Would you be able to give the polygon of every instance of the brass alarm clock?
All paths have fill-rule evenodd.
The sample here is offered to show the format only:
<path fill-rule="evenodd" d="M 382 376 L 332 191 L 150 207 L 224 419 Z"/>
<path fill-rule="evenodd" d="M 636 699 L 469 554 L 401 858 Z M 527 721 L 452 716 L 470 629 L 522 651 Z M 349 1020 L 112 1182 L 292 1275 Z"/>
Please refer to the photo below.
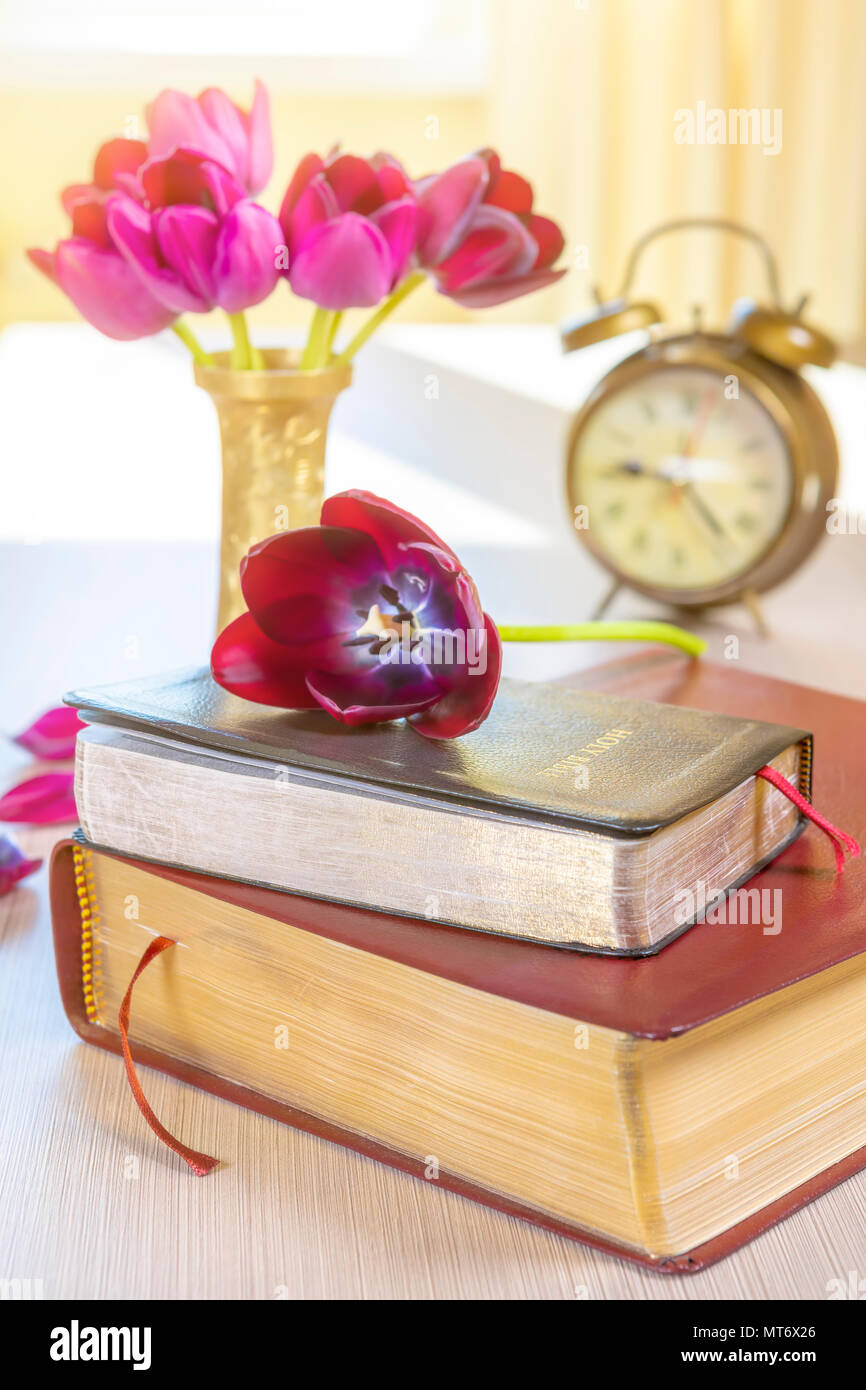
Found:
<path fill-rule="evenodd" d="M 599 612 L 622 584 L 681 609 L 745 600 L 756 612 L 755 595 L 782 581 L 807 557 L 825 530 L 827 501 L 836 494 L 838 452 L 832 427 L 820 399 L 799 373 L 806 364 L 829 366 L 836 356 L 833 341 L 801 318 L 804 300 L 790 311 L 781 306 L 775 260 L 763 239 L 739 224 L 711 219 L 683 219 L 654 228 L 637 243 L 629 262 L 621 294 L 586 318 L 562 325 L 563 349 L 570 351 L 641 328 L 650 330 L 650 343 L 614 367 L 597 385 L 574 421 L 568 442 L 566 476 L 569 503 L 578 535 L 615 578 Z M 652 303 L 628 299 L 639 256 L 651 241 L 670 231 L 707 226 L 740 234 L 758 245 L 765 259 L 772 303 L 766 308 L 747 303 L 736 309 L 727 331 L 662 334 L 661 315 Z"/>

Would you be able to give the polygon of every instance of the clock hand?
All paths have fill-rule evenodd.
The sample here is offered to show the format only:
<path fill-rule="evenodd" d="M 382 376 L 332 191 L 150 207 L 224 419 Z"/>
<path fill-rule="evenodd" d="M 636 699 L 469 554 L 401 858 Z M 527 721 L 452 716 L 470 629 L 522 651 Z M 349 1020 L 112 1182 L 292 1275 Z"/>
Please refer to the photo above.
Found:
<path fill-rule="evenodd" d="M 700 401 L 695 420 L 690 433 L 686 440 L 682 453 L 684 457 L 694 457 L 716 403 L 717 395 L 717 388 L 714 384 L 706 388 Z"/>
<path fill-rule="evenodd" d="M 702 497 L 697 492 L 693 483 L 685 483 L 683 487 L 685 496 L 692 504 L 695 510 L 717 537 L 725 542 L 728 547 L 738 550 L 739 548 Z"/>
<path fill-rule="evenodd" d="M 685 482 L 684 486 L 687 497 L 695 509 L 703 518 L 709 527 L 719 536 L 724 536 L 725 532 L 718 519 L 695 490 L 693 484 Z"/>
<path fill-rule="evenodd" d="M 612 464 L 601 470 L 602 475 L 608 475 L 625 474 L 635 476 L 644 476 L 660 481 L 664 481 L 661 474 L 648 468 L 638 460 L 625 460 L 618 463 Z"/>

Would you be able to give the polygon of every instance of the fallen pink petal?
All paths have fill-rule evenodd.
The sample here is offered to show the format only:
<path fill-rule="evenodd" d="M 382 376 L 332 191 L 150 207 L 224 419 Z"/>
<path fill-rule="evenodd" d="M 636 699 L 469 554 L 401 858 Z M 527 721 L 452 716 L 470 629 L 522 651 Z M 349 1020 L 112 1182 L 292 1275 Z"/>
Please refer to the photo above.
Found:
<path fill-rule="evenodd" d="M 0 897 L 9 893 L 20 881 L 36 872 L 43 863 L 42 859 L 29 859 L 10 836 L 0 834 Z"/>
<path fill-rule="evenodd" d="M 76 735 L 85 727 L 75 710 L 67 706 L 51 708 L 11 740 L 40 760 L 57 761 L 70 759 L 74 756 Z"/>
<path fill-rule="evenodd" d="M 57 772 L 38 775 L 15 785 L 0 798 L 0 821 L 28 824 L 56 824 L 77 820 L 77 811 L 74 796 L 74 773 Z"/>

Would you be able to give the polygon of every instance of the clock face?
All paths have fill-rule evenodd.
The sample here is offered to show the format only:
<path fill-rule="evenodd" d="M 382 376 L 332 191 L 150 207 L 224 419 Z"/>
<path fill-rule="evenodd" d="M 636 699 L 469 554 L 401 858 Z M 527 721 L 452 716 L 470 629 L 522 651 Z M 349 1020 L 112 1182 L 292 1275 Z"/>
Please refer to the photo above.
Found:
<path fill-rule="evenodd" d="M 786 441 L 772 415 L 740 379 L 703 367 L 661 365 L 601 397 L 588 415 L 575 440 L 570 461 L 570 494 L 576 506 L 575 525 L 587 527 L 591 543 L 622 576 L 659 589 L 712 589 L 748 572 L 773 544 L 785 524 L 792 498 L 793 472 Z"/>

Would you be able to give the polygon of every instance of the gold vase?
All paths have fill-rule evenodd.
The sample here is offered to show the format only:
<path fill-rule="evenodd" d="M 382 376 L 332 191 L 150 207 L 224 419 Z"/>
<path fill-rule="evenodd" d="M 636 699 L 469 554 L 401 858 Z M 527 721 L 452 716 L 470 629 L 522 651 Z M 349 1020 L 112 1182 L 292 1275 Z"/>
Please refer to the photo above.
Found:
<path fill-rule="evenodd" d="M 214 354 L 215 367 L 195 366 L 195 380 L 214 400 L 220 428 L 222 459 L 222 507 L 219 596 L 217 633 L 246 609 L 240 587 L 239 565 L 250 546 L 276 532 L 318 524 L 324 492 L 325 451 L 329 418 L 336 397 L 352 380 L 351 366 L 298 371 L 299 352 L 265 349 L 266 370 L 237 371 L 229 366 L 229 353 Z"/>

